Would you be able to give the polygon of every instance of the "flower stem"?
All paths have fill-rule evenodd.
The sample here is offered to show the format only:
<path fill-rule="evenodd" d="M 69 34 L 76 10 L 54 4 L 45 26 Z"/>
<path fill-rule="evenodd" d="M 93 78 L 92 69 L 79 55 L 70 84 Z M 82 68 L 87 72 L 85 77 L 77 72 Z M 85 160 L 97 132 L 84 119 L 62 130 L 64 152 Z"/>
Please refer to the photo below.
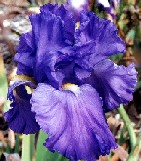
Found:
<path fill-rule="evenodd" d="M 129 136 L 131 147 L 131 151 L 133 151 L 136 146 L 136 136 L 133 128 L 131 124 L 131 122 L 123 106 L 124 105 L 120 105 L 120 109 L 119 107 L 118 110 L 121 116 L 122 117 L 125 124 L 127 128 Z"/>
<path fill-rule="evenodd" d="M 47 138 L 47 134 L 42 131 L 41 132 L 40 130 L 37 144 L 36 153 L 36 161 L 42 161 L 46 160 L 45 161 L 48 159 L 44 160 L 46 159 L 45 158 L 49 157 L 47 155 L 47 150 L 43 145 L 43 144 Z"/>
<path fill-rule="evenodd" d="M 15 151 L 14 152 L 19 154 L 19 134 L 16 134 L 16 140 Z"/>
<path fill-rule="evenodd" d="M 22 157 L 21 161 L 32 161 L 32 156 L 34 144 L 34 135 L 23 135 L 22 146 Z"/>
<path fill-rule="evenodd" d="M 2 56 L 0 53 L 0 103 L 1 105 L 0 106 L 4 104 L 3 112 L 4 111 L 5 112 L 9 110 L 10 106 L 9 101 L 7 99 L 8 85 L 6 74 L 6 72 L 4 66 L 4 61 Z"/>

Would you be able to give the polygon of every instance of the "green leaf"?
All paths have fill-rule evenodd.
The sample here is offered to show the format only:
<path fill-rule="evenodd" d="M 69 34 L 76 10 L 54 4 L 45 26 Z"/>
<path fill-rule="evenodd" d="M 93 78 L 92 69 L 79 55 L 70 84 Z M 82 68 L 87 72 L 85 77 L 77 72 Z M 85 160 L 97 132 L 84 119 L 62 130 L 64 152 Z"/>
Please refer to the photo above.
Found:
<path fill-rule="evenodd" d="M 136 32 L 135 29 L 131 29 L 126 36 L 127 41 L 128 40 L 130 39 L 134 40 Z"/>
<path fill-rule="evenodd" d="M 133 151 L 136 146 L 137 141 L 136 140 L 136 135 L 133 128 L 131 124 L 131 120 L 129 118 L 128 114 L 127 114 L 125 109 L 124 108 L 122 104 L 121 104 L 119 109 L 118 107 L 118 111 L 124 122 L 128 132 L 130 141 L 131 151 Z"/>
<path fill-rule="evenodd" d="M 120 18 L 123 13 L 123 11 L 126 5 L 126 3 L 122 0 L 120 3 L 118 14 L 118 20 Z"/>
<path fill-rule="evenodd" d="M 47 138 L 48 137 L 47 134 L 42 131 L 40 131 L 37 144 L 36 155 L 36 161 L 70 161 L 58 153 L 56 152 L 54 153 L 49 151 L 43 144 Z"/>
<path fill-rule="evenodd" d="M 23 135 L 22 146 L 22 161 L 32 161 L 32 157 L 34 149 L 34 145 L 35 135 Z"/>
<path fill-rule="evenodd" d="M 119 109 L 118 107 L 118 111 L 124 122 L 128 132 L 130 143 L 131 150 L 128 158 L 127 161 L 135 161 L 135 159 L 134 159 L 136 156 L 134 154 L 135 149 L 137 144 L 137 140 L 136 135 L 133 128 L 131 124 L 131 120 L 129 119 L 128 114 L 127 114 L 125 109 L 124 108 L 122 104 L 121 104 Z"/>
<path fill-rule="evenodd" d="M 110 56 L 110 59 L 116 63 L 117 63 L 123 58 L 123 54 L 119 54 L 121 53 Z"/>
<path fill-rule="evenodd" d="M 16 143 L 14 152 L 19 154 L 19 134 L 16 134 Z"/>
<path fill-rule="evenodd" d="M 120 146 L 121 145 L 122 146 L 126 141 L 125 135 L 126 131 L 127 130 L 125 124 L 121 130 L 120 137 L 118 141 Z"/>
<path fill-rule="evenodd" d="M 8 110 L 10 106 L 10 103 L 7 99 L 8 85 L 6 74 L 6 72 L 4 66 L 3 58 L 4 57 L 0 56 L 0 98 L 4 99 L 5 103 L 4 104 L 4 112 Z"/>

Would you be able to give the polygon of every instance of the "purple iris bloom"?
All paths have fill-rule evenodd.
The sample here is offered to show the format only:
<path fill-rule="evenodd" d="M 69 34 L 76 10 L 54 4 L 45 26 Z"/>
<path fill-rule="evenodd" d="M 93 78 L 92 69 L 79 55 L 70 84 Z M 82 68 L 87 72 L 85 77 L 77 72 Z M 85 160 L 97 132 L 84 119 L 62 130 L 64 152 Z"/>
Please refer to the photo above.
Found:
<path fill-rule="evenodd" d="M 97 17 L 94 13 L 86 11 L 81 12 L 80 17 L 80 25 L 78 29 L 75 29 L 75 21 L 71 14 L 66 10 L 64 6 L 59 7 L 55 5 L 48 4 L 41 7 L 41 13 L 30 16 L 32 27 L 32 31 L 21 36 L 15 59 L 18 68 L 17 72 L 18 76 L 16 77 L 15 82 L 9 89 L 8 98 L 12 101 L 10 110 L 5 113 L 5 117 L 9 124 L 10 128 L 19 133 L 31 134 L 37 132 L 40 128 L 49 135 L 44 145 L 51 151 L 57 151 L 73 161 L 81 160 L 94 161 L 101 155 L 109 154 L 110 150 L 117 147 L 113 136 L 108 127 L 105 115 L 105 112 L 112 110 L 118 107 L 120 103 L 124 104 L 131 100 L 136 82 L 136 71 L 133 64 L 127 67 L 117 65 L 108 58 L 112 55 L 125 52 L 125 43 L 118 37 L 115 25 L 110 21 Z M 24 86 L 28 86 L 33 89 L 33 93 L 29 95 Z"/>

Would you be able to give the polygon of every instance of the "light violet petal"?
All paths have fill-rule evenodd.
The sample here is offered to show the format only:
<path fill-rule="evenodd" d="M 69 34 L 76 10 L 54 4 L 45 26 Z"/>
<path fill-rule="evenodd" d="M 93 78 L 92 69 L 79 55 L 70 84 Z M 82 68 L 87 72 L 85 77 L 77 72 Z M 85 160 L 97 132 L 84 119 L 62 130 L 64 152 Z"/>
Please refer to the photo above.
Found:
<path fill-rule="evenodd" d="M 33 93 L 31 101 L 32 105 L 32 109 L 36 114 L 36 118 L 42 130 L 48 133 L 49 137 L 46 141 L 45 145 L 49 150 L 54 151 L 54 150 L 59 152 L 70 159 L 75 161 L 82 160 L 95 161 L 100 155 L 104 155 L 109 154 L 111 148 L 116 148 L 116 144 L 112 135 L 108 127 L 106 120 L 105 115 L 102 108 L 102 103 L 96 90 L 89 85 L 83 85 L 79 87 L 73 89 L 72 91 L 68 90 L 59 91 L 48 85 L 44 84 L 39 84 L 37 88 Z"/>

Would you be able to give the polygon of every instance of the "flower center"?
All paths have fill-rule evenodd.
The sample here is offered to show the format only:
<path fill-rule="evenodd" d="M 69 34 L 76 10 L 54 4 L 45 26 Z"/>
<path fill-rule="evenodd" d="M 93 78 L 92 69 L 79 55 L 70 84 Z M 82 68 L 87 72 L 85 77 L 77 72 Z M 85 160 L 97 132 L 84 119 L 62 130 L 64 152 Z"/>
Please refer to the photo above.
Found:
<path fill-rule="evenodd" d="M 79 91 L 79 89 L 78 85 L 73 84 L 69 83 L 65 83 L 67 84 L 62 85 L 62 89 L 64 90 L 68 90 L 74 92 L 74 93 Z"/>

